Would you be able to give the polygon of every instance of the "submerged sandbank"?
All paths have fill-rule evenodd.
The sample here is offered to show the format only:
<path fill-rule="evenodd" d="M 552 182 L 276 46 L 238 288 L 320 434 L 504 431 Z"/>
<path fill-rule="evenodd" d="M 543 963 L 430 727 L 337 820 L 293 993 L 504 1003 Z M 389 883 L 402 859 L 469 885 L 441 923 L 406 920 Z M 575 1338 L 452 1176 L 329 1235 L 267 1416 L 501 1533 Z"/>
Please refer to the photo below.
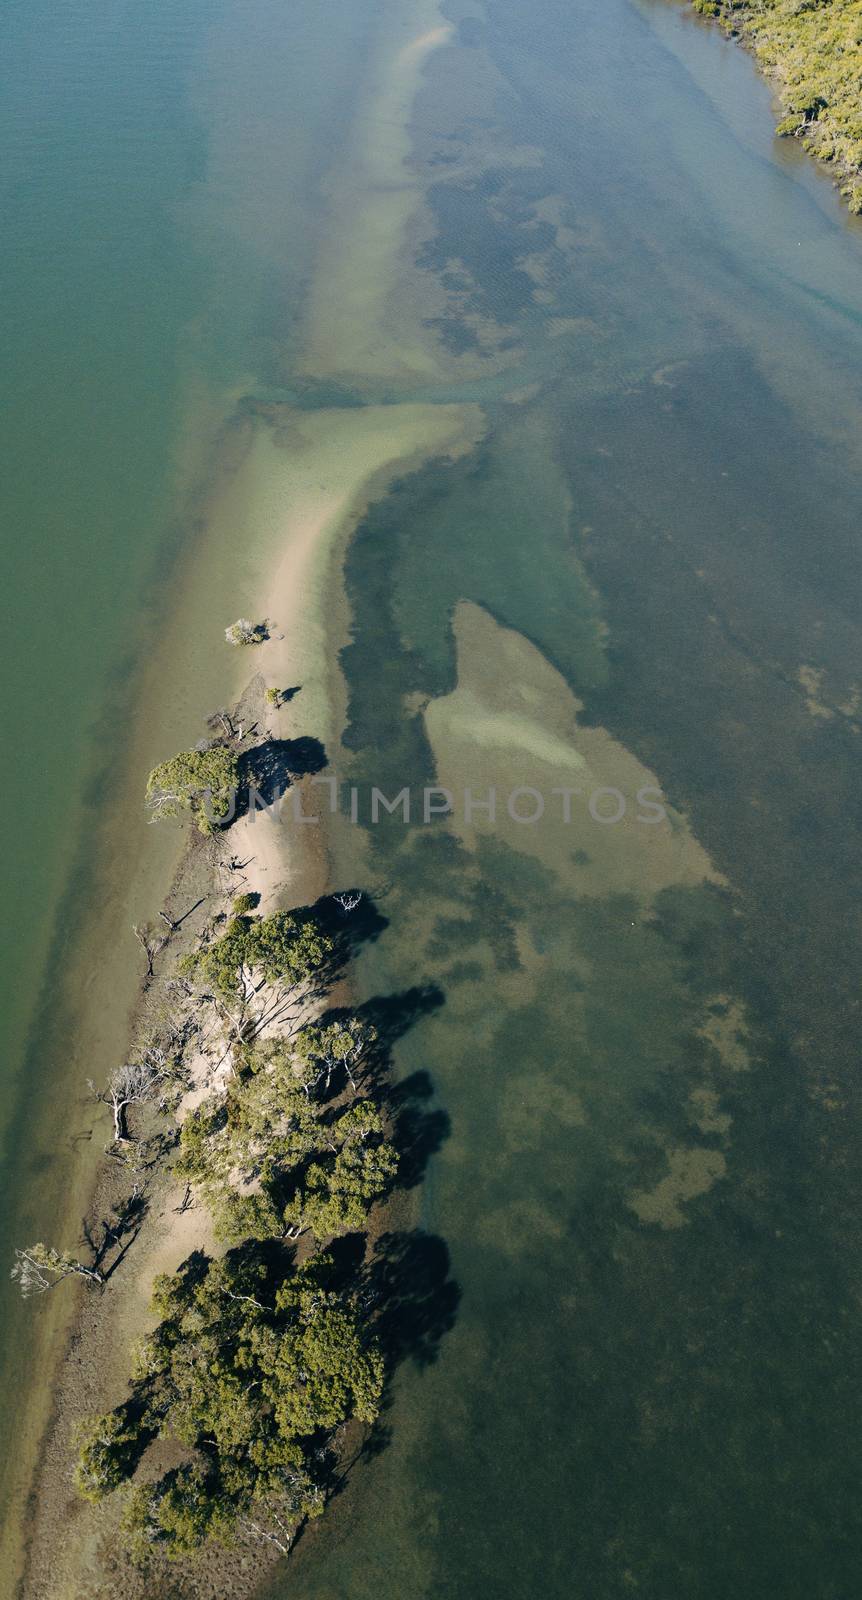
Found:
<path fill-rule="evenodd" d="M 453 621 L 459 679 L 452 694 L 428 702 L 424 715 L 440 784 L 456 798 L 452 826 L 472 849 L 483 836 L 497 838 L 544 863 L 561 882 L 580 895 L 626 893 L 645 906 L 664 888 L 723 882 L 684 816 L 662 795 L 658 778 L 606 730 L 582 722 L 583 705 L 551 662 L 524 636 L 499 624 L 482 607 L 465 601 L 457 607 Z M 468 789 L 478 802 L 495 795 L 494 817 L 479 807 L 465 813 L 462 796 Z"/>
<path fill-rule="evenodd" d="M 427 58 L 450 40 L 455 30 L 443 17 L 438 0 L 412 0 L 410 7 L 388 3 L 377 54 L 343 157 L 328 186 L 330 220 L 309 293 L 300 370 L 317 377 L 332 375 L 423 378 L 436 375 L 438 365 L 432 342 L 407 294 L 407 227 L 422 198 L 422 186 L 410 165 L 409 118 Z"/>

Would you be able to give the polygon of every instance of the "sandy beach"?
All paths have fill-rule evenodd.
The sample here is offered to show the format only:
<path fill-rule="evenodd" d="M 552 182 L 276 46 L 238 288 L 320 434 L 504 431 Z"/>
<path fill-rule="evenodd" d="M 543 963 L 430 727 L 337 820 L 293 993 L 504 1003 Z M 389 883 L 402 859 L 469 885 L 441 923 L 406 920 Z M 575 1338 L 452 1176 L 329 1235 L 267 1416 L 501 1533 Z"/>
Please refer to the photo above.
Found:
<path fill-rule="evenodd" d="M 228 501 L 214 506 L 215 537 L 222 519 L 243 504 L 249 538 L 254 533 L 258 548 L 275 552 L 269 574 L 245 591 L 255 615 L 270 620 L 270 637 L 263 646 L 240 649 L 230 664 L 243 721 L 258 720 L 261 733 L 283 740 L 316 739 L 336 750 L 344 704 L 337 663 L 348 623 L 339 570 L 346 543 L 370 499 L 383 493 L 390 480 L 434 456 L 453 456 L 473 445 L 481 430 L 481 415 L 475 406 L 403 406 L 261 419 L 231 480 Z M 161 1175 L 156 1178 L 151 1210 L 123 1265 L 99 1297 L 71 1288 L 80 1305 L 56 1391 L 55 1416 L 43 1445 L 33 1507 L 23 1600 L 68 1600 L 83 1594 L 108 1595 L 117 1578 L 105 1579 L 103 1542 L 117 1509 L 94 1509 L 75 1499 L 70 1483 L 74 1429 L 81 1416 L 117 1403 L 124 1394 L 130 1344 L 147 1324 L 152 1283 L 157 1273 L 174 1271 L 193 1248 L 212 1248 L 211 1229 L 203 1208 L 182 1209 L 183 1191 Z M 318 818 L 307 826 L 295 823 L 292 797 L 279 809 L 240 816 L 216 849 L 192 841 L 165 902 L 173 913 L 200 899 L 203 907 L 182 928 L 184 947 L 216 909 L 226 909 L 237 892 L 259 893 L 261 911 L 313 903 L 330 889 L 326 836 L 327 792 L 300 778 L 294 786 L 302 816 Z M 259 1566 L 241 1555 L 218 1563 L 222 1582 L 229 1571 L 233 1594 L 250 1593 Z M 193 1064 L 194 1086 L 185 1103 L 192 1105 L 217 1086 L 212 1059 L 202 1054 Z M 282 709 L 266 709 L 262 690 L 268 685 L 297 691 Z M 114 1172 L 103 1173 L 92 1209 L 96 1216 L 117 1184 Z M 215 863 L 226 852 L 244 862 L 242 873 L 228 873 Z M 53 1557 L 60 1526 L 65 1551 L 61 1570 Z M 137 1581 L 126 1576 L 122 1593 L 134 1600 Z M 205 1563 L 200 1587 L 187 1592 L 208 1595 Z M 95 1136 L 104 1140 L 108 1130 L 99 1114 Z"/>

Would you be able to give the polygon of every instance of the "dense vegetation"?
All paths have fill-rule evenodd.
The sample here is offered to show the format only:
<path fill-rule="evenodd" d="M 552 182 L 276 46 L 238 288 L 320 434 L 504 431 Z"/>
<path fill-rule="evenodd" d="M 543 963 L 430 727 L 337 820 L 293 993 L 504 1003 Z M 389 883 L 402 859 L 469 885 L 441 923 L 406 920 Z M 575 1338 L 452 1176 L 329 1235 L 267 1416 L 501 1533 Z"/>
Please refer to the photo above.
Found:
<path fill-rule="evenodd" d="M 233 816 L 233 804 L 239 780 L 239 766 L 235 750 L 226 744 L 213 740 L 194 750 L 181 753 L 162 763 L 151 772 L 147 783 L 146 798 L 155 820 L 167 816 L 176 817 L 189 812 L 202 832 L 210 833 Z"/>
<path fill-rule="evenodd" d="M 220 1009 L 236 1040 L 249 1039 L 266 1027 L 293 1014 L 316 994 L 323 994 L 333 951 L 332 944 L 313 918 L 279 911 L 262 920 L 234 907 L 234 913 L 223 935 L 184 960 L 180 967 Z"/>
<path fill-rule="evenodd" d="M 221 1087 L 182 1115 L 174 1175 L 202 1196 L 214 1216 L 216 1237 L 233 1247 L 219 1261 L 195 1251 L 174 1275 L 156 1280 L 153 1308 L 160 1320 L 135 1351 L 130 1398 L 83 1427 L 76 1479 L 81 1494 L 96 1501 L 125 1488 L 123 1528 L 132 1556 L 183 1556 L 212 1539 L 229 1542 L 240 1532 L 287 1550 L 298 1522 L 322 1510 L 333 1432 L 351 1419 L 368 1423 L 376 1416 L 383 1379 L 382 1358 L 349 1276 L 320 1246 L 338 1236 L 366 1229 L 369 1211 L 395 1179 L 398 1162 L 373 1099 L 359 1091 L 364 1062 L 377 1037 L 373 1028 L 345 1013 L 299 1024 L 297 1015 L 324 992 L 333 967 L 334 942 L 311 913 L 254 914 L 255 895 L 243 895 L 207 940 L 181 962 L 188 1011 L 214 1007 L 230 1070 Z M 170 1441 L 175 1456 L 167 1470 L 159 1470 L 158 1440 Z M 295 1242 L 308 1234 L 311 1251 L 298 1263 Z"/>
<path fill-rule="evenodd" d="M 206 924 L 162 985 L 163 1038 L 143 1044 L 138 1058 L 114 1070 L 104 1091 L 92 1090 L 113 1111 L 113 1154 L 137 1176 L 132 1194 L 92 1244 L 92 1263 L 39 1243 L 17 1253 L 13 1271 L 25 1295 L 42 1294 L 66 1277 L 105 1286 L 148 1205 L 138 1177 L 148 1166 L 128 1113 L 148 1107 L 163 1130 L 154 1142 L 170 1159 L 172 1180 L 187 1185 L 182 1210 L 199 1196 L 211 1214 L 223 1255 L 194 1251 L 175 1273 L 156 1279 L 152 1308 L 158 1322 L 134 1350 L 129 1394 L 118 1406 L 81 1426 L 75 1484 L 85 1498 L 101 1502 L 120 1490 L 123 1545 L 141 1565 L 157 1555 L 180 1558 L 215 1540 L 223 1544 L 252 1539 L 288 1552 L 299 1524 L 322 1510 L 338 1456 L 338 1430 L 351 1421 L 369 1425 L 377 1416 L 384 1380 L 384 1359 L 374 1328 L 380 1305 L 367 1285 L 368 1214 L 395 1182 L 400 1160 L 385 1131 L 380 1082 L 375 1073 L 376 1028 L 344 1008 L 324 1010 L 325 997 L 351 952 L 344 922 L 363 901 L 360 893 L 336 895 L 328 922 L 319 908 L 257 914 L 258 894 L 242 893 Z M 225 736 L 163 763 L 150 777 L 146 796 L 157 815 L 186 812 L 204 832 L 219 832 L 231 820 L 242 734 L 224 712 Z M 162 914 L 173 935 L 182 923 Z M 155 977 L 150 949 L 147 984 Z"/>
<path fill-rule="evenodd" d="M 190 1112 L 182 1124 L 177 1175 L 200 1187 L 214 1216 L 217 1236 L 232 1242 L 242 1238 L 296 1237 L 309 1229 L 319 1241 L 363 1227 L 370 1205 L 382 1196 L 397 1171 L 397 1153 L 384 1139 L 382 1117 L 371 1099 L 358 1096 L 354 1073 L 376 1036 L 355 1018 L 307 1025 L 291 1035 L 275 1037 L 262 1046 L 251 1043 L 259 1025 L 254 1017 L 234 1058 L 234 1068 L 227 1091 L 212 1097 Z M 254 978 L 261 951 L 284 946 L 284 952 L 268 970 L 271 986 L 286 978 L 290 985 L 301 981 L 323 957 L 326 947 L 282 912 L 267 919 L 235 918 L 221 940 L 185 965 L 215 976 L 216 984 L 239 1003 L 246 1020 L 245 990 L 259 997 Z M 334 1106 L 328 1102 L 333 1082 L 350 1086 L 351 1095 Z M 264 1005 L 270 1015 L 281 991 L 269 987 Z"/>
<path fill-rule="evenodd" d="M 321 1253 L 291 1271 L 276 1257 L 246 1247 L 217 1262 L 195 1252 L 174 1275 L 157 1279 L 153 1302 L 161 1320 L 136 1348 L 131 1398 L 112 1412 L 89 1421 L 83 1429 L 76 1481 L 82 1495 L 98 1501 L 131 1480 L 152 1442 L 164 1438 L 181 1447 L 186 1458 L 157 1476 L 144 1473 L 127 1494 L 122 1525 L 133 1558 L 144 1560 L 157 1549 L 172 1557 L 186 1555 L 213 1538 L 229 1544 L 239 1530 L 287 1550 L 297 1522 L 321 1512 L 328 1440 L 335 1429 L 351 1418 L 370 1423 L 377 1414 L 383 1379 L 381 1354 L 364 1327 L 356 1295 L 338 1284 L 331 1257 Z"/>
<path fill-rule="evenodd" d="M 693 0 L 696 10 L 714 18 L 749 42 L 761 64 L 775 81 L 785 114 L 776 129 L 781 135 L 796 136 L 820 160 L 831 163 L 840 189 L 854 213 L 862 213 L 862 0 Z"/>

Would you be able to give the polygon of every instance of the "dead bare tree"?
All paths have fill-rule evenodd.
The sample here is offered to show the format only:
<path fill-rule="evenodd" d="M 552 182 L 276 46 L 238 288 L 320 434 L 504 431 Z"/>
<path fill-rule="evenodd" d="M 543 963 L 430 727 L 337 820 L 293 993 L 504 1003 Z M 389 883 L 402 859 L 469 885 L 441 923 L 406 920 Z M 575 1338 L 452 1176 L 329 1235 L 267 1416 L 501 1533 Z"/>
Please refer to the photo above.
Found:
<path fill-rule="evenodd" d="M 355 892 L 344 892 L 336 894 L 332 897 L 342 911 L 344 915 L 348 915 L 357 908 L 362 899 L 362 894 L 360 890 Z"/>
<path fill-rule="evenodd" d="M 255 1519 L 247 1515 L 243 1517 L 241 1526 L 251 1535 L 272 1545 L 284 1555 L 289 1555 L 300 1528 L 324 1503 L 322 1491 L 312 1483 L 306 1474 L 285 1469 L 282 1473 L 283 1490 L 275 1496 L 266 1498 L 260 1503 Z"/>
<path fill-rule="evenodd" d="M 247 1517 L 244 1520 L 243 1525 L 250 1534 L 259 1539 L 274 1546 L 283 1556 L 288 1556 L 291 1550 L 293 1534 L 275 1517 L 281 1537 Z"/>
<path fill-rule="evenodd" d="M 21 1293 L 25 1298 L 45 1292 L 69 1276 L 78 1276 L 100 1287 L 104 1282 L 104 1276 L 97 1266 L 87 1265 L 71 1254 L 38 1243 L 24 1249 L 15 1249 L 16 1259 L 10 1274 L 13 1280 L 17 1280 Z"/>
<path fill-rule="evenodd" d="M 143 1053 L 141 1059 L 118 1066 L 111 1075 L 104 1091 L 99 1091 L 92 1080 L 88 1080 L 88 1086 L 100 1102 L 111 1107 L 114 1123 L 114 1144 L 123 1144 L 129 1142 L 127 1115 L 130 1106 L 152 1100 L 161 1086 L 176 1075 L 176 1059 L 164 1046 L 150 1045 Z"/>
<path fill-rule="evenodd" d="M 167 941 L 166 937 L 157 937 L 150 923 L 133 925 L 133 933 L 141 945 L 147 960 L 147 980 L 154 978 L 154 961 L 163 948 Z"/>
<path fill-rule="evenodd" d="M 207 726 L 214 730 L 220 726 L 226 738 L 233 740 L 236 736 L 236 731 L 230 714 L 225 708 L 218 708 L 207 720 Z"/>

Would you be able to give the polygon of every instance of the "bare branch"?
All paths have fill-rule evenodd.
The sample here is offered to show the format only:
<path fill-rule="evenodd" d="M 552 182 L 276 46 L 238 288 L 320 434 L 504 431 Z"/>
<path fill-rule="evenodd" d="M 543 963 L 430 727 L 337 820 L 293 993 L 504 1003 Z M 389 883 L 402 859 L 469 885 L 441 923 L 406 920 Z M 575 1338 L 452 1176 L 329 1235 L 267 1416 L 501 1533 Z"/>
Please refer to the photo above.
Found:
<path fill-rule="evenodd" d="M 164 947 L 167 942 L 166 937 L 155 937 L 154 931 L 149 923 L 133 925 L 133 933 L 141 945 L 147 960 L 147 981 L 154 977 L 154 960 Z"/>
<path fill-rule="evenodd" d="M 114 1139 L 116 1144 L 128 1143 L 127 1112 L 129 1107 L 152 1099 L 160 1085 L 176 1074 L 175 1058 L 162 1046 L 152 1044 L 145 1049 L 140 1060 L 122 1064 L 113 1071 L 104 1091 L 99 1091 L 89 1079 L 89 1086 L 98 1099 L 111 1108 L 114 1120 Z"/>
<path fill-rule="evenodd" d="M 344 892 L 333 895 L 333 899 L 342 911 L 344 915 L 349 915 L 360 903 L 362 899 L 362 894 L 360 890 L 353 892 Z"/>
<path fill-rule="evenodd" d="M 18 1282 L 22 1294 L 25 1298 L 37 1294 L 42 1294 L 69 1276 L 79 1276 L 97 1285 L 104 1284 L 104 1277 L 97 1267 L 87 1265 L 73 1256 L 38 1243 L 33 1246 L 15 1250 L 16 1259 L 11 1271 L 11 1277 Z"/>

